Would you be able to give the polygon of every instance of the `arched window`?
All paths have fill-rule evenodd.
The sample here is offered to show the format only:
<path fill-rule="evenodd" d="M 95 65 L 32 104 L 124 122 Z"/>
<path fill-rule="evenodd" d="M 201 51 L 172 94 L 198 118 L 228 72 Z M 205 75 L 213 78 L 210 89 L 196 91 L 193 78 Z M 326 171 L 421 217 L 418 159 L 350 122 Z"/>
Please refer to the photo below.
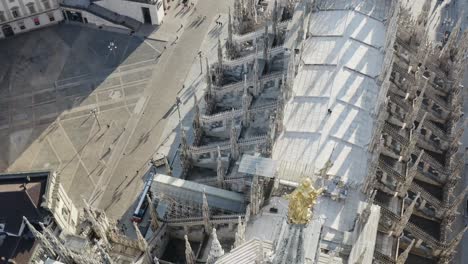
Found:
<path fill-rule="evenodd" d="M 6 21 L 5 15 L 3 11 L 0 11 L 0 22 L 2 22 Z"/>
<path fill-rule="evenodd" d="M 27 4 L 26 5 L 28 9 L 30 14 L 32 14 L 36 13 L 36 9 L 35 8 L 34 3 L 31 2 Z"/>
<path fill-rule="evenodd" d="M 48 10 L 46 9 L 51 9 L 51 6 L 49 0 L 42 0 L 42 3 L 45 9 Z"/>
<path fill-rule="evenodd" d="M 11 7 L 11 12 L 13 17 L 16 18 L 20 17 L 21 15 L 21 14 L 18 7 L 13 7 L 12 9 Z"/>

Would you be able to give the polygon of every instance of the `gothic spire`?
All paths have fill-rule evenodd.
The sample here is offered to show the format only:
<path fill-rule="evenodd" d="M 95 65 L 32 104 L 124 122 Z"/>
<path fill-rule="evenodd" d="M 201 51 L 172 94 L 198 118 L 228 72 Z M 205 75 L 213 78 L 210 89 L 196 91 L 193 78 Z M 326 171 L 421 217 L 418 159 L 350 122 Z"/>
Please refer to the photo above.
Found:
<path fill-rule="evenodd" d="M 243 113 L 242 119 L 242 123 L 243 127 L 248 127 L 249 125 L 250 115 L 249 109 L 251 102 L 252 99 L 249 93 L 248 92 L 248 88 L 246 75 L 244 75 L 244 90 L 242 98 L 242 115 Z M 254 85 L 254 91 L 255 89 L 255 83 Z"/>
<path fill-rule="evenodd" d="M 243 8 L 241 4 L 240 0 L 235 0 L 234 3 L 234 20 L 236 24 L 237 29 L 236 32 L 239 32 L 239 27 L 242 22 L 243 18 L 243 12 L 242 8 Z"/>
<path fill-rule="evenodd" d="M 417 128 L 410 131 L 410 138 L 408 146 L 403 147 L 403 149 L 399 158 L 399 161 L 407 161 L 411 158 L 411 153 L 415 150 L 418 139 L 419 135 L 420 137 L 420 132 L 422 128 L 423 123 L 425 122 L 425 118 L 427 117 L 427 111 L 423 116 L 419 123 Z M 415 114 L 414 118 L 415 118 L 417 114 Z M 412 123 L 415 119 L 411 119 L 413 120 Z M 415 111 L 416 113 L 419 111 Z"/>
<path fill-rule="evenodd" d="M 154 232 L 158 229 L 160 225 L 157 218 L 157 213 L 153 202 L 149 195 L 146 195 L 146 198 L 149 206 L 151 219 L 151 228 L 153 232 Z"/>
<path fill-rule="evenodd" d="M 268 54 L 270 45 L 269 40 L 268 24 L 266 22 L 265 24 L 264 41 L 263 59 L 265 60 L 265 67 L 268 68 Z"/>
<path fill-rule="evenodd" d="M 214 227 L 212 230 L 212 239 L 210 251 L 207 260 L 206 264 L 212 264 L 220 257 L 224 255 L 224 251 L 217 237 L 216 229 Z"/>
<path fill-rule="evenodd" d="M 210 71 L 209 67 L 209 63 L 208 58 L 204 58 L 206 59 L 206 84 L 207 84 L 205 92 L 205 99 L 208 109 L 211 104 L 212 100 L 212 80 Z"/>
<path fill-rule="evenodd" d="M 415 239 L 414 238 L 404 251 L 399 255 L 397 259 L 396 264 L 405 264 L 410 252 L 413 247 L 415 243 Z"/>
<path fill-rule="evenodd" d="M 277 0 L 275 0 L 274 5 L 272 17 L 272 29 L 273 39 L 273 43 L 275 43 L 278 34 L 277 30 L 278 16 L 278 7 Z"/>
<path fill-rule="evenodd" d="M 32 225 L 25 216 L 23 216 L 23 220 L 30 231 L 40 244 L 51 257 L 55 257 L 57 255 L 54 250 L 52 245 L 49 240 Z"/>
<path fill-rule="evenodd" d="M 41 226 L 44 235 L 53 247 L 53 251 L 57 253 L 57 254 L 60 258 L 62 262 L 67 263 L 73 263 L 73 258 L 71 255 L 71 253 L 68 248 L 65 247 L 62 242 L 59 241 L 54 233 L 52 233 L 49 229 L 45 227 L 43 223 L 39 222 L 40 227 Z"/>
<path fill-rule="evenodd" d="M 218 185 L 221 189 L 222 188 L 224 187 L 224 183 L 225 171 L 224 166 L 222 160 L 221 151 L 219 146 L 217 146 L 217 177 Z"/>
<path fill-rule="evenodd" d="M 303 12 L 300 19 L 300 27 L 298 32 L 296 41 L 297 45 L 300 45 L 304 38 L 304 27 L 305 15 Z"/>
<path fill-rule="evenodd" d="M 102 242 L 98 241 L 100 240 L 95 240 L 95 244 L 99 253 L 100 253 L 102 259 L 102 263 L 107 264 L 112 264 L 114 263 L 112 259 L 108 253 L 102 245 Z"/>
<path fill-rule="evenodd" d="M 233 45 L 233 39 L 232 24 L 231 13 L 230 8 L 229 6 L 228 13 L 228 32 L 227 45 L 232 51 Z"/>
<path fill-rule="evenodd" d="M 99 219 L 97 219 L 95 212 L 87 202 L 84 198 L 83 201 L 85 205 L 83 209 L 86 214 L 87 218 L 86 218 L 91 224 L 91 226 L 94 231 L 101 240 L 107 245 L 109 242 L 107 238 L 105 229 L 103 225 Z"/>
<path fill-rule="evenodd" d="M 468 226 L 465 226 L 465 227 L 462 231 L 458 233 L 456 237 L 452 239 L 452 240 L 449 244 L 448 242 L 447 248 L 443 251 L 441 255 L 444 256 L 449 256 L 454 254 L 456 248 L 462 239 L 464 235 L 464 233 L 468 230 Z"/>
<path fill-rule="evenodd" d="M 411 203 L 406 209 L 400 219 L 396 224 L 396 226 L 392 232 L 392 233 L 395 237 L 399 237 L 403 231 L 410 218 L 412 214 L 417 201 L 419 199 L 420 195 L 419 191 L 416 196 Z"/>
<path fill-rule="evenodd" d="M 258 96 L 260 92 L 259 85 L 259 72 L 258 53 L 258 47 L 256 44 L 255 54 L 255 58 L 253 68 L 253 86 L 254 96 L 256 97 Z"/>
<path fill-rule="evenodd" d="M 189 242 L 188 237 L 187 235 L 184 235 L 185 243 L 185 254 L 186 264 L 195 264 L 196 259 L 192 250 L 191 246 Z"/>
<path fill-rule="evenodd" d="M 222 67 L 223 61 L 222 46 L 221 41 L 219 36 L 218 38 L 218 46 L 217 51 L 218 63 L 218 67 Z"/>
<path fill-rule="evenodd" d="M 206 82 L 210 89 L 209 89 L 211 93 L 211 86 L 212 82 L 209 66 L 209 62 L 207 57 L 205 57 L 206 63 Z"/>
<path fill-rule="evenodd" d="M 450 215 L 455 214 L 460 204 L 464 199 L 466 195 L 468 192 L 468 187 L 466 187 L 457 197 L 451 204 L 449 208 L 445 209 L 444 214 L 445 218 L 446 217 Z"/>
<path fill-rule="evenodd" d="M 406 114 L 404 121 L 404 128 L 406 127 L 410 129 L 419 112 L 422 102 L 423 101 L 425 92 L 428 85 L 428 79 L 426 79 L 426 81 L 419 95 L 414 99 L 412 108 L 410 112 Z"/>
<path fill-rule="evenodd" d="M 216 82 L 218 86 L 221 86 L 222 84 L 223 72 L 223 57 L 222 46 L 220 38 L 218 36 L 218 47 L 217 51 L 218 63 L 216 69 Z"/>
<path fill-rule="evenodd" d="M 230 138 L 231 155 L 233 159 L 237 161 L 239 158 L 240 152 L 239 154 L 238 136 L 238 132 L 234 119 L 233 119 L 231 127 Z"/>
<path fill-rule="evenodd" d="M 448 58 L 452 49 L 453 49 L 455 44 L 456 44 L 460 34 L 461 30 L 461 23 L 462 21 L 461 16 L 452 30 L 448 39 L 444 46 L 440 52 L 440 54 L 439 58 Z"/>
<path fill-rule="evenodd" d="M 197 131 L 201 128 L 200 117 L 200 109 L 199 109 L 197 97 L 195 91 L 194 94 L 194 112 L 193 127 L 195 131 Z"/>
<path fill-rule="evenodd" d="M 147 247 L 148 249 L 148 244 L 146 240 L 142 234 L 136 222 L 133 222 L 133 224 L 137 237 L 139 247 L 141 251 L 146 251 Z"/>
<path fill-rule="evenodd" d="M 419 155 L 417 159 L 411 168 L 409 169 L 404 182 L 399 186 L 398 191 L 402 196 L 406 195 L 407 192 L 417 173 L 418 167 L 419 162 L 421 161 L 422 157 L 424 154 L 424 150 L 421 150 Z"/>
<path fill-rule="evenodd" d="M 190 166 L 190 156 L 189 147 L 185 131 L 185 127 L 184 129 L 181 125 L 181 144 L 180 148 L 181 152 L 180 155 L 180 159 L 181 165 L 184 170 L 188 169 Z"/>
<path fill-rule="evenodd" d="M 238 218 L 237 232 L 236 230 L 235 237 L 234 248 L 236 248 L 243 244 L 245 241 L 245 226 L 242 222 L 240 215 Z"/>
<path fill-rule="evenodd" d="M 261 202 L 260 191 L 258 175 L 254 175 L 253 177 L 251 186 L 250 191 L 250 202 L 252 213 L 255 215 L 259 212 L 261 204 L 260 205 Z"/>
<path fill-rule="evenodd" d="M 205 190 L 206 189 L 203 189 L 202 196 L 202 212 L 205 229 L 207 231 L 208 231 L 209 225 L 210 215 L 210 211 L 206 195 Z"/>

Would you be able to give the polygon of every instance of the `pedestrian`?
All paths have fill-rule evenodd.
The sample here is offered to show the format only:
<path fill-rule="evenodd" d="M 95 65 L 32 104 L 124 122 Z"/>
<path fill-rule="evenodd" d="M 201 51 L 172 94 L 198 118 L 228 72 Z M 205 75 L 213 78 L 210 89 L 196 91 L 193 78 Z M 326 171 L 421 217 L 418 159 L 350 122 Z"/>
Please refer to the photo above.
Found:
<path fill-rule="evenodd" d="M 183 28 L 183 24 L 181 24 L 180 26 L 181 30 Z"/>

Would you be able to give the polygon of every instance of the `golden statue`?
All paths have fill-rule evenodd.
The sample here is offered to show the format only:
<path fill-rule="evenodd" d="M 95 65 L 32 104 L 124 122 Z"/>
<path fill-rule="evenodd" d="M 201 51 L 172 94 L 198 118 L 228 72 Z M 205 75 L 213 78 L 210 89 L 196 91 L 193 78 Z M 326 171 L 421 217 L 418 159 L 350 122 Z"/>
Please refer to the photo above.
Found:
<path fill-rule="evenodd" d="M 301 182 L 301 183 L 292 193 L 286 196 L 289 201 L 288 213 L 288 217 L 289 223 L 296 224 L 307 224 L 310 220 L 312 215 L 311 208 L 315 205 L 316 201 L 322 192 L 323 190 L 322 188 L 317 190 L 312 186 L 312 182 L 310 178 L 307 178 Z"/>

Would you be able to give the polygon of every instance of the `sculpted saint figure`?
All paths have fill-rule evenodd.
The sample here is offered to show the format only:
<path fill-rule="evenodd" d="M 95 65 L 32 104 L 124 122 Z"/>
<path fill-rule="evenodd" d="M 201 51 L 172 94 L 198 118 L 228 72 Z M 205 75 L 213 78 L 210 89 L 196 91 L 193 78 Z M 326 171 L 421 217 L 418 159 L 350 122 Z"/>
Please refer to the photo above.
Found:
<path fill-rule="evenodd" d="M 289 201 L 288 215 L 288 219 L 290 223 L 295 224 L 307 224 L 310 220 L 312 215 L 311 208 L 315 205 L 316 201 L 322 192 L 323 190 L 322 188 L 317 190 L 313 187 L 310 178 L 307 178 L 301 182 L 301 183 L 292 193 L 286 196 Z"/>

